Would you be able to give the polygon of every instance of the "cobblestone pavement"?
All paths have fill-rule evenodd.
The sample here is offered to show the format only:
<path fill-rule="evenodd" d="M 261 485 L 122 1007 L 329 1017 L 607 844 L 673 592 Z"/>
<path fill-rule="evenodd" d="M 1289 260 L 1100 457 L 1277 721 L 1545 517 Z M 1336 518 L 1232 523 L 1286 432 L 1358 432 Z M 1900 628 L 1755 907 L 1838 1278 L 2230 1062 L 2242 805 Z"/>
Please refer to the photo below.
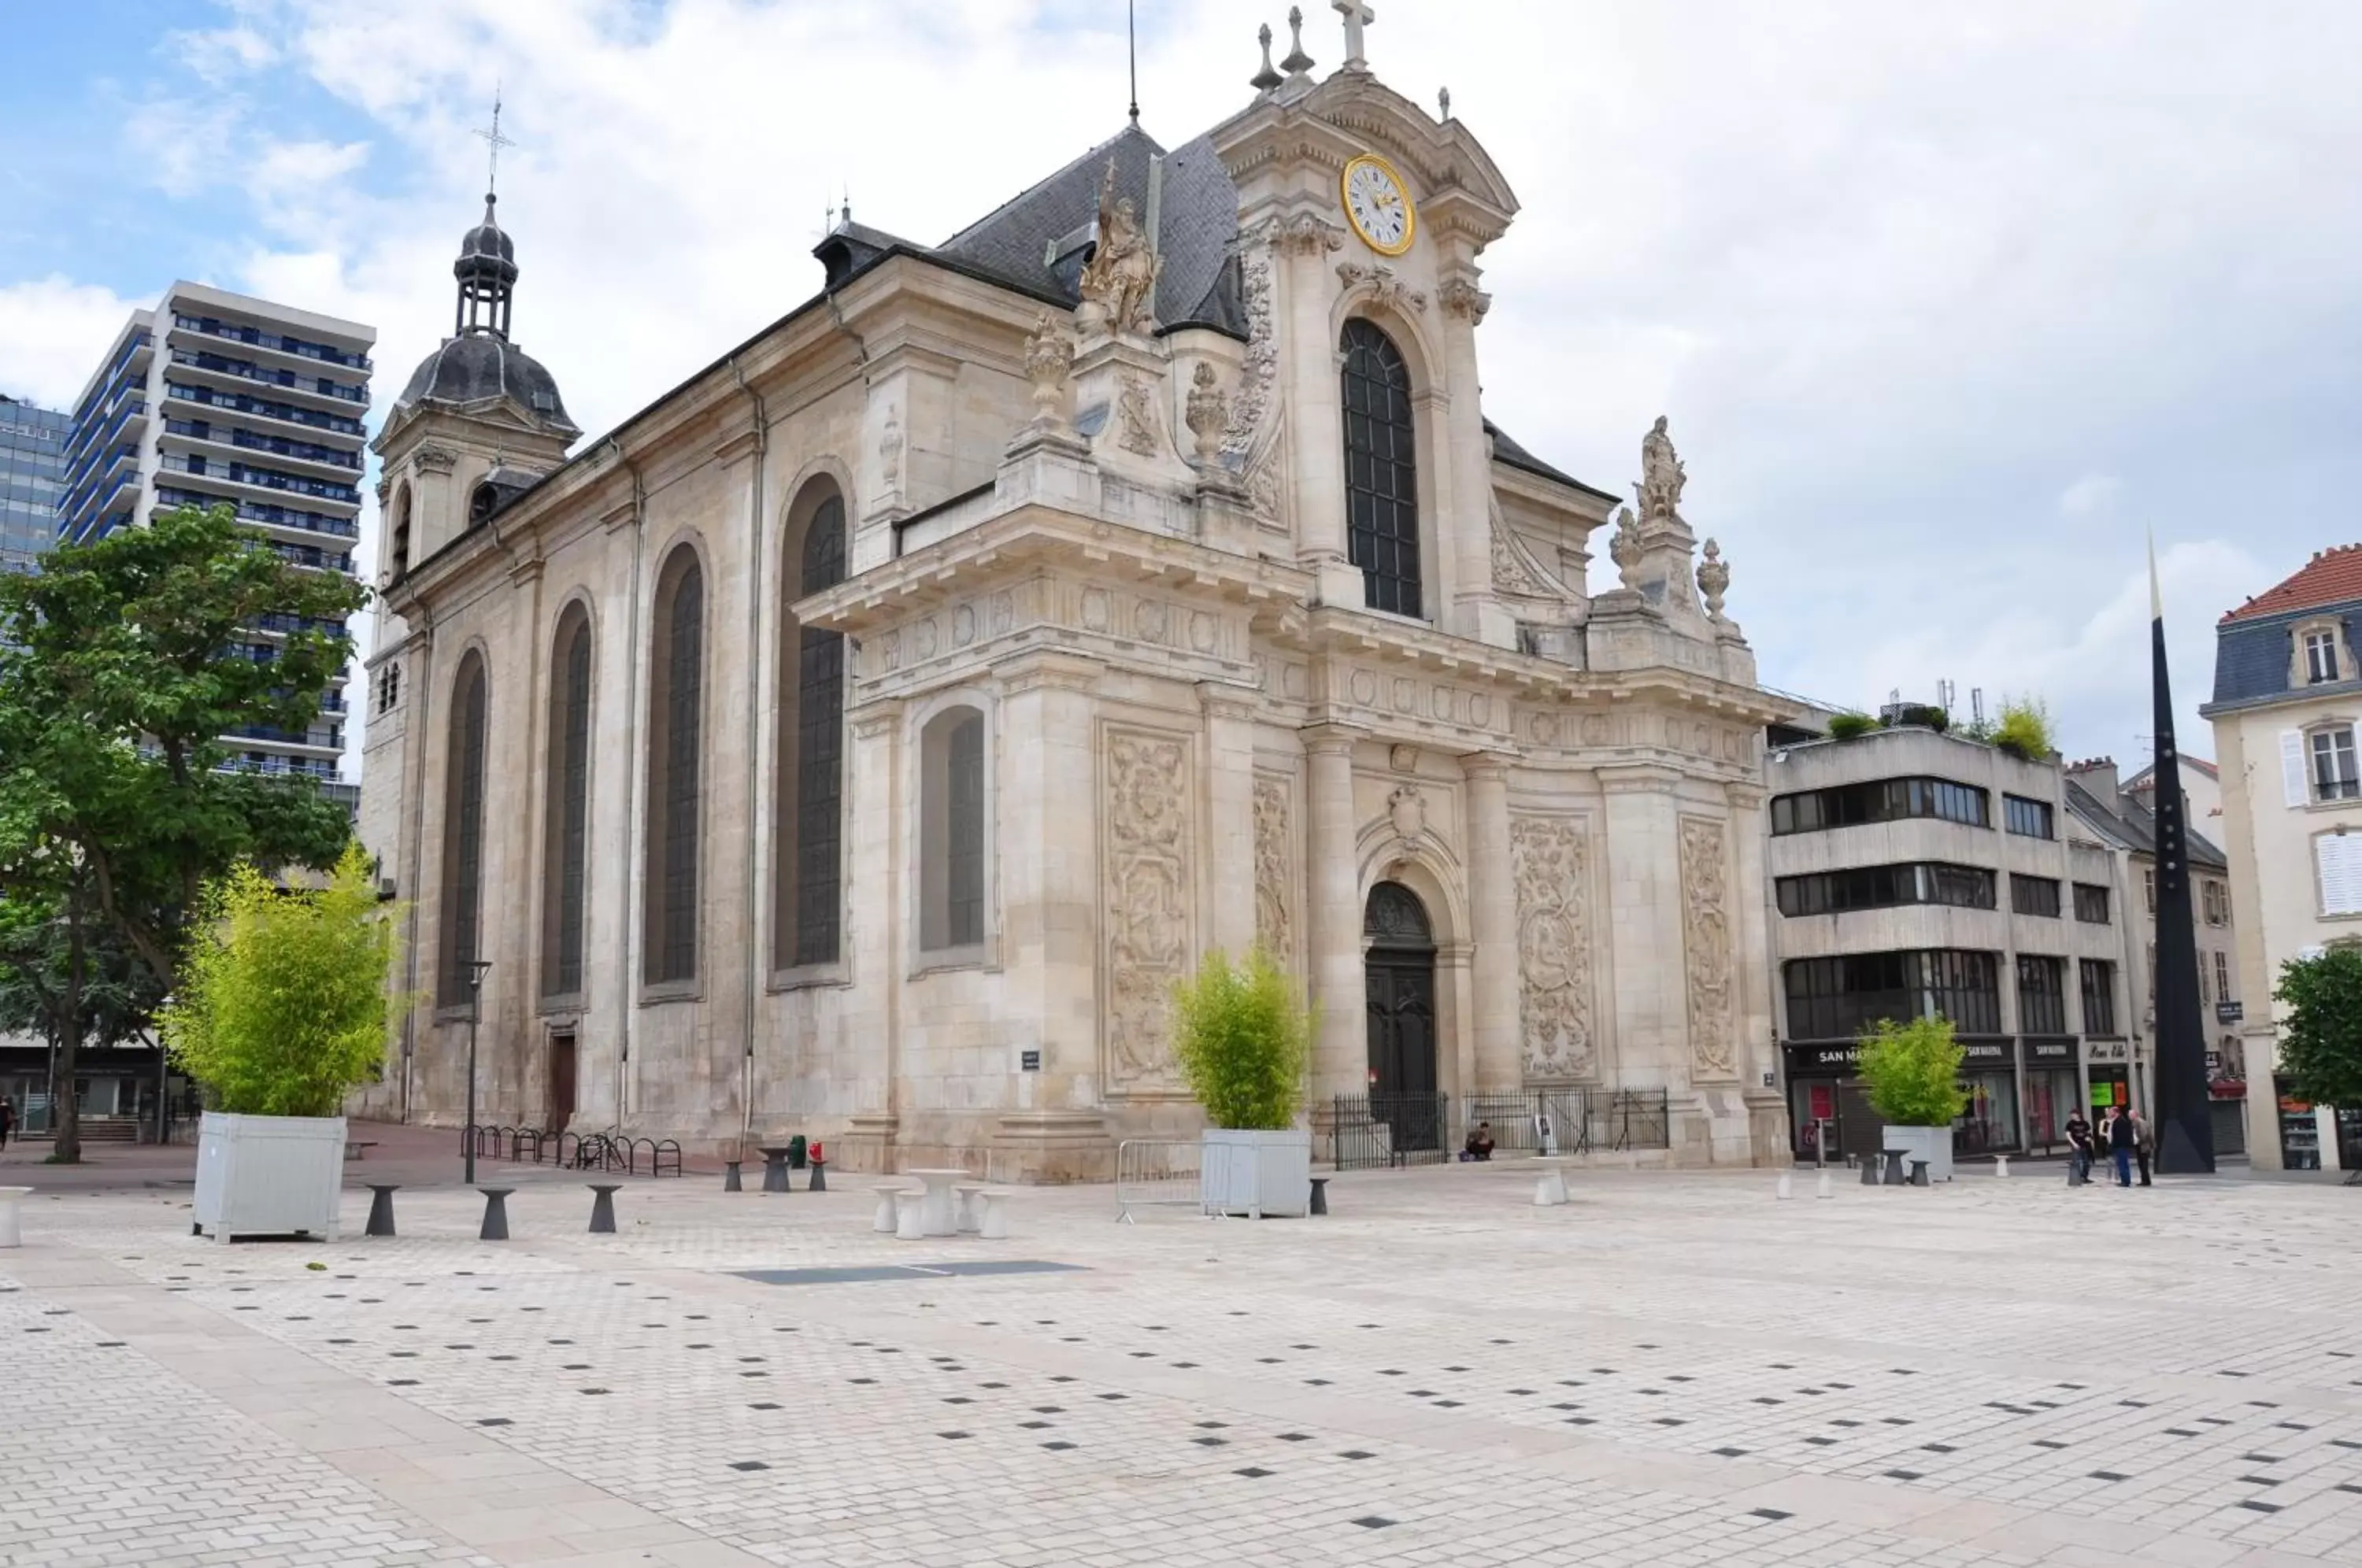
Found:
<path fill-rule="evenodd" d="M 990 1565 L 1520 1563 L 2288 1568 L 2362 1562 L 2362 1283 L 2353 1191 L 2233 1180 L 2069 1191 L 2054 1174 L 1893 1191 L 1838 1183 L 1828 1200 L 1774 1201 L 1772 1174 L 1576 1174 L 1571 1205 L 1537 1211 L 1516 1165 L 1342 1176 L 1325 1220 L 1208 1221 L 1169 1211 L 1119 1227 L 1107 1188 L 1023 1193 L 1012 1241 L 903 1243 L 870 1232 L 867 1183 L 844 1176 L 828 1195 L 723 1195 L 709 1177 L 624 1188 L 619 1236 L 585 1235 L 590 1197 L 577 1182 L 521 1172 L 505 1245 L 473 1239 L 480 1201 L 464 1188 L 404 1191 L 399 1240 L 218 1246 L 188 1237 L 184 1187 L 34 1198 L 23 1250 L 0 1258 L 0 1562 L 79 1564 Z M 1065 1268 L 959 1275 L 939 1265 L 983 1261 Z M 885 1266 L 890 1278 L 779 1275 Z M 346 1224 L 359 1231 L 368 1195 L 348 1192 Z"/>

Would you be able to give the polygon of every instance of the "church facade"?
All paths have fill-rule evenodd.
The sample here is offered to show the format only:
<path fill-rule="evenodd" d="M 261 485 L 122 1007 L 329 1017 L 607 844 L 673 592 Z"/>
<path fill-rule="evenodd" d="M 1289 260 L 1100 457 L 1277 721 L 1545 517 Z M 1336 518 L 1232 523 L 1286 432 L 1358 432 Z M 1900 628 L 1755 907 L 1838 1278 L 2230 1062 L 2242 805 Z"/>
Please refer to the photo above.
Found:
<path fill-rule="evenodd" d="M 1758 689 L 1750 649 L 1723 608 L 1729 570 L 1683 518 L 1683 470 L 1660 419 L 1629 502 L 1559 472 L 1490 425 L 1478 400 L 1482 251 L 1507 231 L 1518 203 L 1480 143 L 1384 86 L 1362 58 L 1356 21 L 1343 68 L 1317 80 L 1300 45 L 1213 131 L 1167 151 L 1133 126 L 939 246 L 841 222 L 819 247 L 822 293 L 608 434 L 579 447 L 551 376 L 509 338 L 513 248 L 491 217 L 463 243 L 456 332 L 414 374 L 381 433 L 386 628 L 372 659 L 362 835 L 410 907 L 407 989 L 424 993 L 365 1109 L 447 1123 L 464 1116 L 470 999 L 479 1010 L 480 1119 L 715 1143 L 806 1132 L 855 1170 L 959 1161 L 1008 1180 L 1105 1177 L 1120 1138 L 1187 1135 L 1201 1122 L 1172 1065 L 1165 997 L 1207 952 L 1268 944 L 1320 1008 L 1309 1097 L 1631 1088 L 1667 1092 L 1673 1159 L 1693 1165 L 1784 1158 L 1765 943 L 1760 736 L 1786 706 Z M 1607 542 L 1622 586 L 1586 591 L 1595 538 Z"/>

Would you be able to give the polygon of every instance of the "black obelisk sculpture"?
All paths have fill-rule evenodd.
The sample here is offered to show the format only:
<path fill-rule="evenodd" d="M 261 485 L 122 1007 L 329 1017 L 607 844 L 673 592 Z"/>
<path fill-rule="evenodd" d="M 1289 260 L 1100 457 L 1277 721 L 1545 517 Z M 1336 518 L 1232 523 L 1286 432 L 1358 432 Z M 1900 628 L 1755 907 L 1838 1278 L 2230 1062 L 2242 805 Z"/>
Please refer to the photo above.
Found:
<path fill-rule="evenodd" d="M 2180 776 L 2164 623 L 2152 537 L 2148 555 L 2151 589 L 2155 758 L 2154 810 L 2157 903 L 2155 1064 L 2157 1162 L 2161 1174 L 2212 1174 L 2215 1169 L 2196 952 L 2186 850 L 2186 809 Z"/>

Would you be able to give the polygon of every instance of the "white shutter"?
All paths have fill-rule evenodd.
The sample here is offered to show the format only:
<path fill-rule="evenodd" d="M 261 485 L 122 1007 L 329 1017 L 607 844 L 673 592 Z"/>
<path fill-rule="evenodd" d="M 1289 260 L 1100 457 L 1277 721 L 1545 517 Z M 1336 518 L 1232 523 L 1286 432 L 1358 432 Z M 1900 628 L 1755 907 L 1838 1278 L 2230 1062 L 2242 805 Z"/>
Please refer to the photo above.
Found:
<path fill-rule="evenodd" d="M 2325 834 L 2315 839 L 2322 912 L 2326 915 L 2362 913 L 2362 834 Z"/>
<path fill-rule="evenodd" d="M 2286 731 L 2281 734 L 2280 745 L 2285 804 L 2291 808 L 2305 806 L 2309 800 L 2304 738 L 2300 731 Z"/>

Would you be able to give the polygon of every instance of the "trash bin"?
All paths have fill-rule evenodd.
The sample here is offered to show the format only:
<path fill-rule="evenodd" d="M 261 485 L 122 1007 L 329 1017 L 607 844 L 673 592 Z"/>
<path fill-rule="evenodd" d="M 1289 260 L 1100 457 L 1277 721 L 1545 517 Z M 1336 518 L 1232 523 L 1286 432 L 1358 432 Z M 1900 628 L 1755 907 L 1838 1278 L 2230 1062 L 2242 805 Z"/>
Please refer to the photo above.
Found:
<path fill-rule="evenodd" d="M 792 1137 L 789 1143 L 789 1162 L 790 1168 L 797 1170 L 806 1169 L 808 1146 L 806 1136 L 799 1134 Z"/>

